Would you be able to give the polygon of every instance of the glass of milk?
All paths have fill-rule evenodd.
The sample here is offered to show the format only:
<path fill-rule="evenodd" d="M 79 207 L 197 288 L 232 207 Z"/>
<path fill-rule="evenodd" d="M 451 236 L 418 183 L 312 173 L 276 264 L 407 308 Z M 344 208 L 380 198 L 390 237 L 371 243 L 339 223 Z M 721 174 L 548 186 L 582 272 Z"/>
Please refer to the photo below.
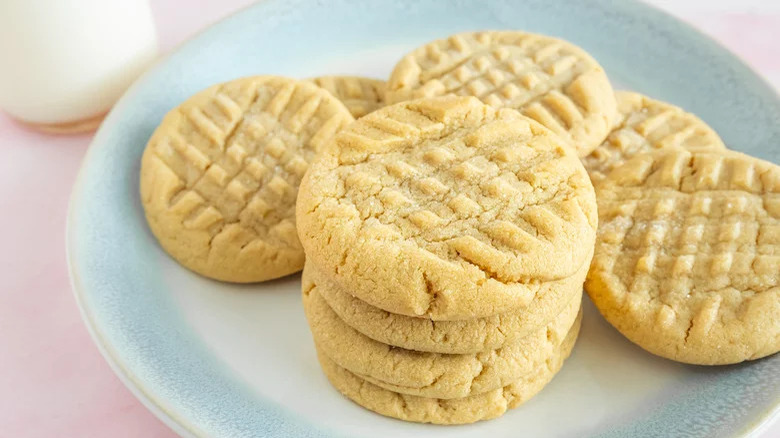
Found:
<path fill-rule="evenodd" d="M 53 132 L 82 132 L 94 129 L 108 110 L 128 86 L 157 56 L 157 39 L 148 0 L 0 0 L 0 108 L 15 119 L 43 130 Z"/>

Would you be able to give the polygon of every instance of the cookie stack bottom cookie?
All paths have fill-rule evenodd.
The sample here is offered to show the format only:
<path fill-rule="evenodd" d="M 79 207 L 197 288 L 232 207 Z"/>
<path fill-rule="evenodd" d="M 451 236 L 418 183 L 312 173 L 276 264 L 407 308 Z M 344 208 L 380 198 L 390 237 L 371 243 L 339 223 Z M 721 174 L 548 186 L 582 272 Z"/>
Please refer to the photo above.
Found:
<path fill-rule="evenodd" d="M 563 307 L 547 318 L 510 316 L 502 318 L 516 322 L 505 327 L 514 327 L 525 335 L 517 337 L 505 332 L 505 343 L 475 352 L 456 354 L 413 350 L 377 341 L 348 324 L 331 306 L 323 296 L 331 294 L 334 284 L 322 280 L 323 274 L 307 263 L 303 275 L 303 295 L 304 307 L 316 345 L 320 362 L 327 377 L 340 392 L 360 405 L 380 414 L 410 421 L 444 424 L 463 424 L 497 417 L 531 398 L 553 378 L 573 348 L 580 325 L 582 285 L 585 269 L 563 287 L 548 289 L 550 297 L 566 297 Z M 417 322 L 432 326 L 454 324 L 461 326 L 472 324 L 485 330 L 488 323 L 484 318 L 471 321 L 432 321 L 417 317 Z M 542 324 L 536 327 L 517 326 L 517 319 Z M 442 344 L 461 351 L 462 346 L 450 341 Z M 464 340 L 466 347 L 473 347 L 473 336 L 466 336 Z M 352 297 L 354 306 L 365 309 L 366 304 Z M 402 315 L 390 315 L 397 325 Z M 539 313 L 541 306 L 525 310 Z"/>
<path fill-rule="evenodd" d="M 550 357 L 537 363 L 532 372 L 505 386 L 491 391 L 468 397 L 453 399 L 441 399 L 408 395 L 388 390 L 369 382 L 339 366 L 318 348 L 317 355 L 323 370 L 331 384 L 347 397 L 362 407 L 383 415 L 407 421 L 448 425 L 465 424 L 496 418 L 504 414 L 508 410 L 519 406 L 534 396 L 548 384 L 562 367 L 563 363 L 569 356 L 576 342 L 581 323 L 581 311 L 564 341 Z"/>

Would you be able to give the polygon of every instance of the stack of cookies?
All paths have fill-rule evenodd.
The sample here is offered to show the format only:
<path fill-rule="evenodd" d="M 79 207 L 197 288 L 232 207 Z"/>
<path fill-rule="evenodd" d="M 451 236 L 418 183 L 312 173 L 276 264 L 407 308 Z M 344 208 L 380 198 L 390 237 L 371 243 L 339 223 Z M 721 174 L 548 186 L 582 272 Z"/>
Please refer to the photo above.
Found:
<path fill-rule="evenodd" d="M 407 101 L 374 111 L 339 132 L 330 146 L 310 168 L 300 186 L 297 208 L 298 232 L 307 257 L 303 275 L 304 306 L 324 371 L 334 386 L 357 403 L 382 414 L 411 421 L 451 424 L 466 423 L 496 417 L 531 397 L 551 380 L 571 351 L 579 329 L 582 286 L 590 263 L 596 229 L 596 205 L 593 187 L 573 148 L 547 128 L 511 109 L 497 109 L 471 97 L 450 96 Z"/>

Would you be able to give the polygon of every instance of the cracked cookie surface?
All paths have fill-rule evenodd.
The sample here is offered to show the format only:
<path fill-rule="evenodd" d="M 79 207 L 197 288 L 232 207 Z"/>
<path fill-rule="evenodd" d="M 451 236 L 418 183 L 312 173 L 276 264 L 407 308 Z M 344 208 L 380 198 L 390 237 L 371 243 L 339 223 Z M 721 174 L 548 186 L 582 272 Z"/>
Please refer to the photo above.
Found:
<path fill-rule="evenodd" d="M 533 397 L 551 381 L 570 354 L 575 344 L 580 327 L 579 317 L 563 342 L 550 357 L 541 360 L 533 366 L 533 371 L 503 387 L 477 395 L 455 399 L 441 399 L 402 394 L 383 388 L 365 380 L 341 367 L 318 349 L 318 359 L 327 378 L 338 391 L 359 405 L 382 415 L 408 421 L 438 424 L 466 424 L 499 417 L 509 410 L 517 407 Z"/>
<path fill-rule="evenodd" d="M 363 117 L 342 130 L 305 175 L 297 202 L 298 233 L 309 260 L 346 290 L 371 305 L 395 313 L 412 316 L 425 315 L 434 320 L 472 319 L 517 310 L 530 304 L 544 282 L 573 276 L 589 255 L 595 238 L 597 219 L 595 195 L 587 173 L 572 149 L 548 129 L 514 110 L 493 108 L 472 97 L 451 96 L 408 101 L 383 108 Z"/>
<path fill-rule="evenodd" d="M 323 76 L 308 80 L 331 93 L 345 105 L 355 119 L 359 118 L 385 105 L 385 91 L 386 85 L 385 81 L 371 78 L 352 76 Z"/>
<path fill-rule="evenodd" d="M 482 393 L 502 387 L 532 371 L 535 364 L 554 355 L 555 350 L 563 341 L 579 314 L 581 303 L 581 291 L 567 304 L 563 311 L 544 327 L 499 349 L 472 354 L 442 354 L 402 349 L 378 342 L 360 333 L 341 320 L 320 294 L 316 285 L 309 283 L 303 293 L 304 308 L 315 342 L 322 351 L 337 363 L 361 378 L 391 391 L 426 397 L 447 398 L 459 398 Z"/>
<path fill-rule="evenodd" d="M 603 316 L 629 339 L 652 353 L 678 361 L 696 364 L 729 364 L 762 357 L 780 351 L 780 167 L 736 152 L 691 152 L 678 147 L 635 156 L 607 176 L 598 186 L 600 224 L 594 257 L 586 284 L 586 290 Z"/>
<path fill-rule="evenodd" d="M 149 226 L 165 250 L 182 265 L 205 276 L 230 282 L 256 282 L 283 276 L 301 270 L 305 256 L 295 230 L 295 202 L 299 183 L 315 153 L 343 126 L 353 120 L 345 106 L 329 93 L 312 84 L 281 77 L 259 76 L 240 79 L 213 86 L 194 95 L 166 115 L 148 142 L 142 158 L 140 177 L 140 193 Z"/>
<path fill-rule="evenodd" d="M 499 348 L 538 330 L 559 314 L 575 295 L 579 297 L 592 257 L 588 257 L 576 274 L 566 279 L 544 283 L 532 302 L 524 310 L 470 320 L 434 321 L 424 318 L 394 314 L 375 307 L 353 296 L 328 279 L 310 263 L 306 263 L 302 275 L 303 289 L 315 283 L 319 292 L 334 312 L 346 323 L 363 334 L 379 342 L 411 350 L 451 354 L 475 353 Z"/>
<path fill-rule="evenodd" d="M 611 85 L 602 67 L 587 53 L 571 43 L 547 36 L 516 31 L 487 31 L 455 34 L 447 38 L 433 41 L 412 51 L 397 64 L 388 81 L 387 98 L 389 103 L 418 98 L 451 94 L 477 97 L 484 102 L 493 106 L 518 109 L 525 115 L 536 120 L 568 141 L 575 147 L 579 156 L 585 156 L 602 142 L 612 128 L 617 119 L 616 103 Z"/>
<path fill-rule="evenodd" d="M 620 121 L 602 144 L 582 160 L 594 184 L 603 179 L 609 172 L 622 164 L 636 154 L 653 151 L 661 148 L 678 147 L 694 151 L 703 150 L 726 150 L 725 146 L 716 132 L 698 117 L 674 105 L 647 97 L 635 92 L 623 91 L 616 91 L 615 95 L 617 102 Z"/>

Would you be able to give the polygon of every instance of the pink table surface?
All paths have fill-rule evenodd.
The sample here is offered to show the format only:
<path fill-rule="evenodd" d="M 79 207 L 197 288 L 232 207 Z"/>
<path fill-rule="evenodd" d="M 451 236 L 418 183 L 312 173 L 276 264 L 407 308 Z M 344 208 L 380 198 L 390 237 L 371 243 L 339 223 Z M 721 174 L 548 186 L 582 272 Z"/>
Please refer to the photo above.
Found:
<path fill-rule="evenodd" d="M 175 437 L 173 433 L 142 406 L 113 374 L 96 349 L 81 320 L 69 286 L 64 247 L 65 219 L 71 187 L 92 135 L 51 136 L 28 131 L 0 113 L 0 224 L 4 249 L 0 254 L 0 438 L 23 437 Z M 765 0 L 653 0 L 655 4 L 690 22 L 737 53 L 779 89 L 780 83 L 780 2 Z M 247 0 L 205 0 L 189 1 L 186 8 L 177 0 L 152 0 L 162 51 L 166 52 L 202 28 L 251 2 Z M 761 436 L 780 437 L 780 420 Z"/>

